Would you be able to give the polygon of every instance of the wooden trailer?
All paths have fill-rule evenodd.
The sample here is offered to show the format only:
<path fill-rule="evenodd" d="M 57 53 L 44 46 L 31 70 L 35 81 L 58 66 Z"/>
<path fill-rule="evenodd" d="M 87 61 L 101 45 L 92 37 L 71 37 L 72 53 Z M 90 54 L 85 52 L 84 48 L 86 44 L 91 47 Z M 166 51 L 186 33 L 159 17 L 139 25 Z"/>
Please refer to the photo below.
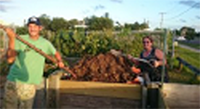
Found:
<path fill-rule="evenodd" d="M 129 108 L 139 109 L 142 108 L 165 108 L 164 100 L 163 99 L 159 86 L 155 84 L 148 87 L 144 87 L 140 85 L 135 84 L 113 83 L 94 82 L 78 81 L 61 80 L 62 73 L 58 72 L 48 77 L 50 78 L 45 80 L 45 86 L 47 90 L 45 92 L 45 107 L 48 108 L 59 108 L 63 109 L 72 108 L 93 108 L 91 109 L 100 108 L 105 108 L 109 109 L 116 108 L 124 108 L 122 109 Z M 148 99 L 153 97 L 153 100 L 149 101 Z M 41 100 L 37 100 L 35 101 L 39 101 Z"/>
<path fill-rule="evenodd" d="M 42 86 L 47 90 L 43 91 L 39 90 L 38 96 L 36 98 L 35 108 L 57 108 L 65 109 L 80 108 L 84 109 L 93 108 L 91 109 L 102 108 L 110 109 L 117 108 L 130 109 L 130 108 L 134 109 L 147 108 L 145 109 L 152 108 L 160 108 L 164 109 L 177 108 L 200 108 L 200 85 L 191 85 L 172 83 L 164 83 L 162 89 L 158 83 L 153 83 L 146 87 L 139 85 L 134 84 L 114 83 L 91 82 L 79 81 L 71 81 L 63 80 L 59 77 L 63 74 L 58 72 L 52 75 L 44 82 L 46 85 Z"/>

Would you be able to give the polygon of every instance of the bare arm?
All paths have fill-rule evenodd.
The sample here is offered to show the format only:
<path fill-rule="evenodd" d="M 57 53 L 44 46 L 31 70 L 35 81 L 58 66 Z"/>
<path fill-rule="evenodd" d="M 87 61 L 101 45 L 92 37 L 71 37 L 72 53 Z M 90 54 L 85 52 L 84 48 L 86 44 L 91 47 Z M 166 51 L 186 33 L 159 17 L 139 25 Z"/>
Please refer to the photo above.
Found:
<path fill-rule="evenodd" d="M 156 61 L 155 61 L 154 65 L 155 63 L 155 67 L 157 67 L 161 65 L 163 65 L 164 54 L 163 53 L 160 49 L 156 49 L 155 53 L 156 57 L 160 60 Z M 165 59 L 165 63 L 166 65 L 166 61 Z"/>
<path fill-rule="evenodd" d="M 8 43 L 7 58 L 7 62 L 9 63 L 13 63 L 14 62 L 17 55 L 17 52 L 15 50 L 15 35 L 16 35 L 12 29 L 10 28 L 6 28 L 2 26 L 0 27 L 3 28 L 5 32 L 6 32 L 9 39 Z"/>
<path fill-rule="evenodd" d="M 127 57 L 130 61 L 137 65 L 139 65 L 139 62 L 138 61 L 134 59 L 134 57 L 129 54 L 128 53 Z"/>
<path fill-rule="evenodd" d="M 64 62 L 63 64 L 62 58 L 59 52 L 57 51 L 56 50 L 55 57 L 56 58 L 58 67 L 63 68 L 64 66 Z"/>

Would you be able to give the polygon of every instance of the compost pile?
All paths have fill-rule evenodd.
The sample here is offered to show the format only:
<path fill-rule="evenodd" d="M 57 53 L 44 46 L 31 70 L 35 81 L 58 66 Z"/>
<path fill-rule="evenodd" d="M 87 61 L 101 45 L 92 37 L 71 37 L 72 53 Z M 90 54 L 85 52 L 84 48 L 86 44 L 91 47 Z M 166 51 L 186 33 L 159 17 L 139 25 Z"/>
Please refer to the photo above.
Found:
<path fill-rule="evenodd" d="M 110 52 L 105 54 L 100 54 L 96 56 L 90 57 L 87 56 L 83 58 L 72 68 L 71 69 L 77 76 L 77 78 L 71 77 L 70 80 L 85 81 L 93 81 L 117 83 L 124 83 L 128 81 L 130 81 L 134 79 L 136 75 L 131 71 L 131 65 L 129 61 L 126 57 L 122 56 L 116 56 L 112 54 Z"/>

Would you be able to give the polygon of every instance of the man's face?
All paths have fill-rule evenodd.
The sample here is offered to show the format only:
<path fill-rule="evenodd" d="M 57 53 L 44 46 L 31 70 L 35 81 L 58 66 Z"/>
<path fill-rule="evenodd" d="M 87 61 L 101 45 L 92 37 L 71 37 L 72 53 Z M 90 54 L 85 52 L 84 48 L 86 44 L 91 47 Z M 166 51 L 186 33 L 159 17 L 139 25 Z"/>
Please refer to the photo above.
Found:
<path fill-rule="evenodd" d="M 42 29 L 42 27 L 37 25 L 33 23 L 29 23 L 31 24 L 28 24 L 28 29 L 30 37 L 31 36 L 38 36 L 39 34 Z"/>

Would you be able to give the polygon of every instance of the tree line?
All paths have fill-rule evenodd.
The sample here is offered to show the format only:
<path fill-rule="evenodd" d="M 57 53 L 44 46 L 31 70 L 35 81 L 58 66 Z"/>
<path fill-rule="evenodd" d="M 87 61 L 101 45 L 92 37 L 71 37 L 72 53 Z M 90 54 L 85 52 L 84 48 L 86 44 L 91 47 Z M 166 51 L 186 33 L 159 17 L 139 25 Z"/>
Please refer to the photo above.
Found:
<path fill-rule="evenodd" d="M 80 29 L 82 27 L 79 27 L 76 28 L 76 25 L 84 25 L 88 27 L 84 29 L 88 31 L 100 31 L 107 30 L 118 31 L 124 29 L 124 28 L 132 30 L 142 30 L 148 28 L 149 28 L 149 26 L 146 22 L 140 23 L 136 22 L 132 24 L 128 23 L 126 23 L 123 25 L 122 26 L 119 22 L 115 22 L 110 18 L 108 13 L 105 13 L 105 15 L 100 17 L 94 16 L 84 18 L 83 20 L 79 20 L 75 19 L 67 20 L 61 17 L 56 17 L 52 19 L 48 15 L 44 14 L 43 14 L 40 16 L 39 17 L 42 24 L 45 29 L 45 30 L 50 31 L 57 33 L 61 32 L 59 31 L 73 30 L 77 29 L 78 28 Z M 17 27 L 17 33 L 19 34 L 23 34 L 27 33 L 26 27 L 26 23 L 25 25 L 21 27 Z"/>
<path fill-rule="evenodd" d="M 142 30 L 150 28 L 147 22 L 139 23 L 138 22 L 121 24 L 117 21 L 115 22 L 110 18 L 109 17 L 109 13 L 104 13 L 106 14 L 100 17 L 95 16 L 87 17 L 82 20 L 72 19 L 71 20 L 67 20 L 61 17 L 55 17 L 51 19 L 50 16 L 49 16 L 45 14 L 40 15 L 39 17 L 44 28 L 43 32 L 42 33 L 43 35 L 47 35 L 48 33 L 55 34 L 60 34 L 61 31 L 67 31 L 82 30 L 86 32 L 87 31 L 101 31 L 108 30 L 115 31 L 130 30 L 130 31 L 137 30 Z M 176 34 L 178 36 L 185 36 L 186 39 L 193 39 L 196 37 L 200 37 L 200 32 L 196 32 L 194 28 L 184 26 L 179 30 L 173 30 Z M 25 34 L 29 33 L 27 31 L 26 24 L 23 24 L 25 25 L 21 27 L 17 27 L 17 33 L 20 34 Z M 83 25 L 88 26 L 85 28 L 81 28 L 81 26 L 85 26 Z M 159 28 L 155 28 L 155 30 L 161 29 Z M 76 27 L 76 25 L 81 25 L 78 27 Z"/>

